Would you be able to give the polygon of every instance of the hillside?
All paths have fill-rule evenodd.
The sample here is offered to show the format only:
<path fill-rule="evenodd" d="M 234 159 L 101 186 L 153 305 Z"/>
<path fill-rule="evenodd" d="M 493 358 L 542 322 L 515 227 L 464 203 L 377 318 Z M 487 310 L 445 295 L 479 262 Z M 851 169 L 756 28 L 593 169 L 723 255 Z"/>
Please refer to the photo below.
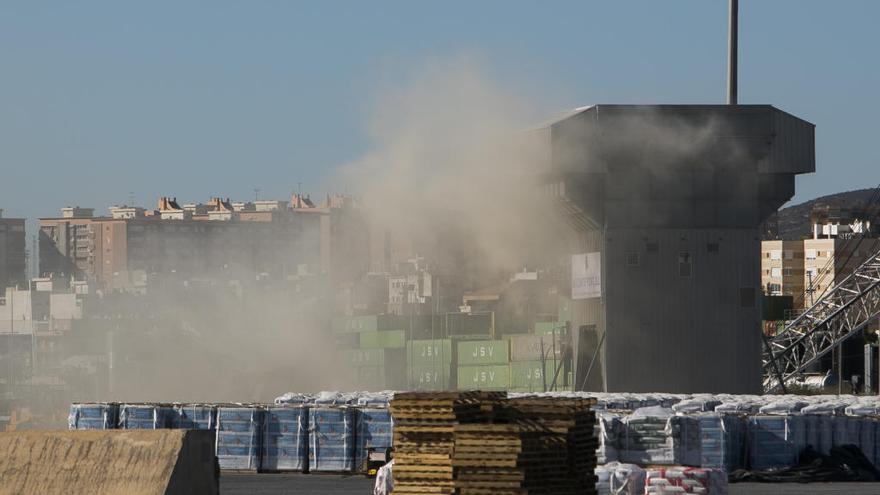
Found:
<path fill-rule="evenodd" d="M 769 220 L 768 224 L 778 224 L 776 235 L 765 233 L 765 238 L 774 238 L 786 240 L 796 240 L 811 236 L 810 214 L 814 206 L 820 204 L 835 207 L 857 208 L 864 207 L 870 200 L 875 191 L 874 189 L 862 189 L 824 196 L 799 204 L 782 209 Z M 872 210 L 877 211 L 876 205 Z"/>

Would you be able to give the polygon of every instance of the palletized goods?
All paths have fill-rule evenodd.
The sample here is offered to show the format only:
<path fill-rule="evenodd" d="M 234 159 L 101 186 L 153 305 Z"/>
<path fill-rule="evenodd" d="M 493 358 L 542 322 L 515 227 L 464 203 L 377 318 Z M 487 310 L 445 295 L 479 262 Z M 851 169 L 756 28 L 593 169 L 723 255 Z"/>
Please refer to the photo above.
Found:
<path fill-rule="evenodd" d="M 180 429 L 214 430 L 216 426 L 216 421 L 217 407 L 209 404 L 174 404 L 171 421 L 171 428 Z"/>
<path fill-rule="evenodd" d="M 232 470 L 260 470 L 260 461 L 261 432 L 264 409 L 260 406 L 219 406 L 217 413 L 217 431 L 216 454 L 221 469 Z"/>
<path fill-rule="evenodd" d="M 116 428 L 119 404 L 114 403 L 79 403 L 70 405 L 68 421 L 69 429 L 74 430 L 87 430 L 96 429 L 100 430 Z"/>
<path fill-rule="evenodd" d="M 718 469 L 713 469 L 682 467 L 669 467 L 667 468 L 651 468 L 646 470 L 645 483 L 645 494 L 699 493 L 709 495 L 728 495 L 727 473 Z"/>
<path fill-rule="evenodd" d="M 393 446 L 393 421 L 390 410 L 386 407 L 365 407 L 355 409 L 355 446 L 354 450 L 355 458 L 354 470 L 361 470 L 365 465 L 367 452 L 371 449 L 383 450 Z"/>
<path fill-rule="evenodd" d="M 265 410 L 263 428 L 261 470 L 266 471 L 302 471 L 308 468 L 307 446 L 308 442 L 308 408 L 303 406 L 270 406 Z"/>
<path fill-rule="evenodd" d="M 800 453 L 806 443 L 804 416 L 760 415 L 751 417 L 748 421 L 748 438 L 750 466 L 752 470 L 762 470 L 796 465 Z"/>
<path fill-rule="evenodd" d="M 461 392 L 436 394 L 418 393 L 397 394 L 390 405 L 396 421 L 395 438 L 394 494 L 411 495 L 420 493 L 473 494 L 557 494 L 594 493 L 596 479 L 593 473 L 596 465 L 595 452 L 597 442 L 593 433 L 595 418 L 589 407 L 592 401 L 584 399 L 573 399 L 532 397 L 505 399 L 503 393 Z"/>
<path fill-rule="evenodd" d="M 119 407 L 118 428 L 123 429 L 159 429 L 166 428 L 170 426 L 173 413 L 171 406 L 154 404 L 124 404 Z"/>
<path fill-rule="evenodd" d="M 309 408 L 308 416 L 309 434 L 309 470 L 317 472 L 349 472 L 355 469 L 355 458 L 354 454 L 355 440 L 354 408 L 346 406 L 314 406 Z"/>

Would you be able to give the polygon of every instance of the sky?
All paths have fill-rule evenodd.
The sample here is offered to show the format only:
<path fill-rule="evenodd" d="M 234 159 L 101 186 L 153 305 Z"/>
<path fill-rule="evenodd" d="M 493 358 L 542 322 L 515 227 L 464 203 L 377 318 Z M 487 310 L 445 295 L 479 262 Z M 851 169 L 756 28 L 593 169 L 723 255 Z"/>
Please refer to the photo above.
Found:
<path fill-rule="evenodd" d="M 90 206 L 105 214 L 107 205 L 130 203 L 153 207 L 159 195 L 205 201 L 211 197 L 284 199 L 297 189 L 317 195 L 355 190 L 357 185 L 334 181 L 334 171 L 370 149 L 369 116 L 377 95 L 418 74 L 428 63 L 464 57 L 472 59 L 504 89 L 528 94 L 530 105 L 549 116 L 567 108 L 598 103 L 723 103 L 725 95 L 727 26 L 727 0 L 611 1 L 314 1 L 69 1 L 41 2 L 0 0 L 0 205 L 9 217 L 53 216 L 64 206 Z M 880 182 L 880 147 L 875 145 L 880 107 L 880 66 L 877 62 L 879 1 L 740 0 L 740 103 L 770 104 L 816 124 L 817 173 L 797 178 L 796 202 L 839 191 L 870 187 Z"/>

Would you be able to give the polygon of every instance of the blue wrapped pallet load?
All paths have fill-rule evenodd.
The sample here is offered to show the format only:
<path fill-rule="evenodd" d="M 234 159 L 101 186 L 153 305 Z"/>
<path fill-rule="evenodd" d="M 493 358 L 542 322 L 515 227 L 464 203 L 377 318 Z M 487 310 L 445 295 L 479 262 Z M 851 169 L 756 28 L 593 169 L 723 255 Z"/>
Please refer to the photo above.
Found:
<path fill-rule="evenodd" d="M 728 473 L 745 466 L 745 422 L 740 416 L 729 414 L 707 413 L 701 413 L 693 415 L 698 422 L 700 434 L 699 438 L 700 443 L 699 447 L 700 457 L 698 467 L 707 468 L 716 468 L 721 469 Z"/>
<path fill-rule="evenodd" d="M 307 443 L 308 439 L 308 407 L 300 406 L 268 406 L 264 416 L 261 471 L 308 471 Z"/>
<path fill-rule="evenodd" d="M 348 406 L 314 406 L 308 409 L 309 427 L 308 431 L 309 439 L 309 471 L 314 472 L 350 472 L 354 470 L 354 446 L 355 442 L 354 413 L 355 409 Z"/>
<path fill-rule="evenodd" d="M 755 470 L 763 470 L 771 468 L 780 468 L 797 465 L 800 451 L 806 446 L 805 417 L 797 415 L 759 415 L 748 417 L 748 437 L 750 469 Z"/>
<path fill-rule="evenodd" d="M 117 424 L 118 410 L 118 404 L 114 403 L 75 403 L 70 406 L 68 421 L 69 430 L 96 430 L 115 429 Z"/>
<path fill-rule="evenodd" d="M 171 426 L 171 418 L 173 411 L 170 406 L 155 404 L 124 404 L 119 408 L 118 423 L 118 428 L 123 429 L 163 429 Z"/>
<path fill-rule="evenodd" d="M 356 409 L 355 448 L 355 463 L 354 468 L 359 471 L 366 469 L 367 453 L 369 449 L 383 450 L 392 447 L 393 431 L 393 420 L 389 408 L 365 407 Z"/>
<path fill-rule="evenodd" d="M 216 453 L 220 468 L 226 470 L 248 470 L 252 471 L 260 469 L 260 458 L 261 428 L 263 421 L 263 408 L 259 406 L 219 406 L 217 413 L 217 430 Z"/>
<path fill-rule="evenodd" d="M 171 419 L 171 428 L 178 429 L 213 430 L 216 424 L 217 407 L 209 404 L 174 404 Z"/>

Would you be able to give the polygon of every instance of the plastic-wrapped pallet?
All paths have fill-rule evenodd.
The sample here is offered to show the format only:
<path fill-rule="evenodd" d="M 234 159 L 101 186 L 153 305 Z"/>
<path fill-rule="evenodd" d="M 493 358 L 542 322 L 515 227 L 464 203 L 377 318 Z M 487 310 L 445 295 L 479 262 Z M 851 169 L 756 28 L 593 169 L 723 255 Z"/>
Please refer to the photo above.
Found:
<path fill-rule="evenodd" d="M 310 394 L 297 393 L 293 392 L 288 392 L 274 399 L 274 404 L 279 405 L 302 405 L 310 403 L 314 401 L 314 397 Z"/>
<path fill-rule="evenodd" d="M 762 470 L 792 466 L 796 465 L 801 451 L 806 443 L 804 417 L 797 415 L 761 415 L 749 417 L 748 424 L 749 463 L 752 470 Z"/>
<path fill-rule="evenodd" d="M 151 404 L 124 404 L 119 408 L 118 423 L 118 428 L 123 429 L 161 429 L 170 427 L 173 411 L 170 406 Z"/>
<path fill-rule="evenodd" d="M 355 409 L 355 461 L 354 470 L 360 470 L 365 468 L 367 453 L 369 449 L 386 449 L 393 446 L 393 420 L 389 408 L 365 407 Z"/>
<path fill-rule="evenodd" d="M 741 416 L 715 413 L 700 413 L 692 416 L 698 423 L 700 435 L 699 446 L 699 460 L 698 467 L 720 469 L 727 473 L 744 466 L 745 432 L 745 421 Z"/>
<path fill-rule="evenodd" d="M 714 469 L 679 467 L 669 467 L 667 468 L 654 468 L 646 470 L 645 485 L 645 494 L 698 493 L 708 495 L 727 495 L 729 491 L 726 473 L 719 469 Z"/>
<path fill-rule="evenodd" d="M 673 438 L 673 433 L 670 420 L 674 416 L 671 409 L 659 407 L 639 408 L 631 415 L 623 418 L 619 457 L 622 462 L 644 465 L 651 464 L 675 464 L 676 460 L 675 444 Z"/>
<path fill-rule="evenodd" d="M 831 449 L 834 445 L 833 441 L 834 421 L 834 410 L 824 404 L 816 404 L 804 408 L 802 417 L 804 422 L 805 432 L 805 444 L 813 447 L 813 449 L 822 454 L 828 455 Z"/>
<path fill-rule="evenodd" d="M 68 421 L 69 430 L 99 430 L 112 429 L 116 428 L 118 413 L 118 404 L 114 403 L 75 403 L 70 406 Z"/>
<path fill-rule="evenodd" d="M 596 453 L 598 464 L 604 464 L 617 461 L 619 460 L 620 433 L 622 429 L 621 416 L 617 414 L 604 412 L 601 412 L 596 415 L 597 426 L 594 431 L 598 438 L 598 445 Z"/>
<path fill-rule="evenodd" d="M 682 465 L 700 467 L 702 462 L 702 454 L 703 442 L 701 430 L 701 419 L 696 415 L 675 415 L 669 419 L 669 432 L 672 438 L 674 457 L 672 463 Z M 717 435 L 723 438 L 723 431 L 719 431 Z M 714 438 L 715 442 L 720 441 L 720 438 Z"/>
<path fill-rule="evenodd" d="M 877 458 L 877 449 L 876 440 L 878 424 L 874 418 L 864 417 L 860 418 L 860 437 L 859 446 L 865 456 L 876 466 L 880 465 L 880 459 Z"/>
<path fill-rule="evenodd" d="M 357 398 L 356 403 L 358 406 L 375 407 L 383 407 L 387 408 L 394 395 L 394 392 L 388 391 L 372 393 L 364 393 Z"/>
<path fill-rule="evenodd" d="M 859 445 L 860 437 L 861 418 L 852 416 L 846 416 L 842 415 L 833 417 L 833 445 L 836 447 L 846 445 Z"/>
<path fill-rule="evenodd" d="M 354 408 L 346 406 L 314 406 L 309 409 L 309 470 L 315 472 L 349 472 L 354 470 L 354 446 L 355 442 L 354 415 Z"/>
<path fill-rule="evenodd" d="M 802 400 L 794 399 L 786 397 L 786 398 L 767 404 L 759 408 L 759 413 L 763 415 L 790 415 L 800 413 L 802 409 L 810 404 Z"/>
<path fill-rule="evenodd" d="M 227 470 L 260 470 L 261 430 L 264 410 L 259 406 L 219 406 L 217 413 L 217 432 L 216 453 L 220 468 Z"/>
<path fill-rule="evenodd" d="M 846 415 L 859 416 L 865 416 L 880 417 L 880 402 L 860 402 L 862 401 L 849 405 L 845 410 Z"/>
<path fill-rule="evenodd" d="M 681 401 L 671 407 L 674 412 L 679 413 L 686 413 L 709 412 L 714 411 L 716 407 L 720 405 L 721 401 L 710 395 L 693 396 L 693 398 Z"/>
<path fill-rule="evenodd" d="M 763 403 L 756 400 L 745 399 L 741 400 L 731 398 L 723 402 L 715 407 L 715 412 L 726 414 L 737 414 L 748 415 L 757 414 Z"/>
<path fill-rule="evenodd" d="M 346 394 L 336 391 L 322 391 L 315 395 L 313 399 L 314 404 L 323 406 L 344 405 L 348 405 L 357 400 L 356 396 L 350 394 Z"/>
<path fill-rule="evenodd" d="M 596 490 L 599 495 L 641 495 L 645 493 L 645 470 L 638 466 L 631 464 L 622 464 L 617 462 L 613 462 L 603 465 L 597 466 L 595 472 L 597 479 Z"/>
<path fill-rule="evenodd" d="M 596 484 L 596 491 L 597 495 L 611 495 L 610 486 L 610 480 L 614 470 L 612 466 L 609 466 L 600 464 L 595 468 L 594 473 L 597 479 Z"/>
<path fill-rule="evenodd" d="M 262 431 L 262 448 L 261 471 L 305 471 L 308 467 L 307 451 L 308 437 L 308 408 L 303 406 L 270 406 L 265 410 Z"/>
<path fill-rule="evenodd" d="M 213 430 L 216 425 L 216 418 L 217 410 L 216 406 L 208 404 L 174 404 L 171 419 L 171 428 L 178 429 Z"/>

